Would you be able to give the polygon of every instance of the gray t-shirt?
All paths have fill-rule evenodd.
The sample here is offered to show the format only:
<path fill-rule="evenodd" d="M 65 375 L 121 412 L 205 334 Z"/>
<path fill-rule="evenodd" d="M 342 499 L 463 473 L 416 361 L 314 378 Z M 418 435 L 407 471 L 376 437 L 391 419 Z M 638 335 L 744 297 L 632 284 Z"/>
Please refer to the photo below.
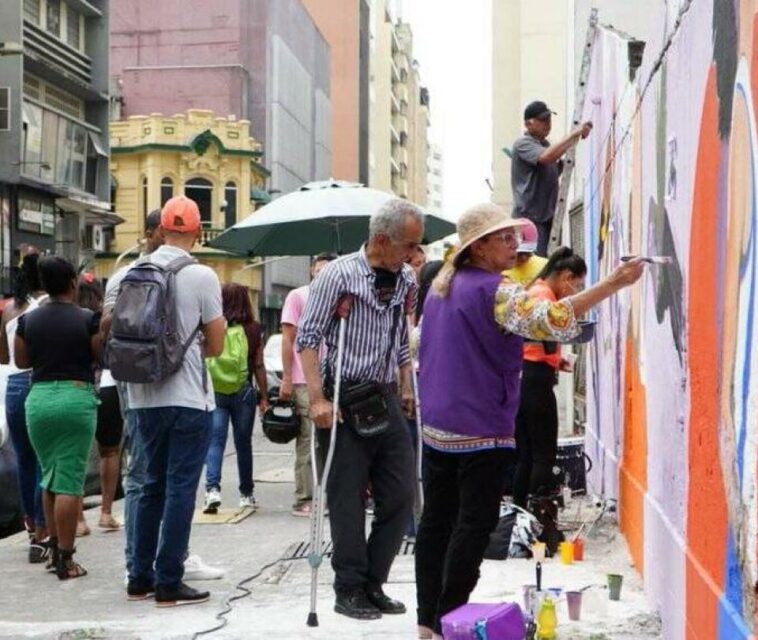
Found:
<path fill-rule="evenodd" d="M 128 409 L 170 407 L 180 407 L 210 411 L 216 408 L 212 384 L 206 373 L 201 347 L 202 333 L 198 333 L 197 339 L 193 341 L 187 351 L 181 368 L 174 374 L 159 383 L 147 384 L 128 383 Z M 200 323 L 206 325 L 222 316 L 222 300 L 220 283 L 214 271 L 207 266 L 197 264 L 184 267 L 176 276 L 176 297 L 178 308 L 178 330 L 183 341 L 187 340 Z M 189 254 L 178 248 L 164 245 L 150 255 L 150 261 L 164 265 L 179 257 Z"/>
<path fill-rule="evenodd" d="M 511 162 L 511 179 L 514 202 L 513 217 L 526 217 L 535 222 L 546 222 L 552 219 L 556 206 L 558 191 L 558 179 L 562 169 L 562 160 L 545 166 L 538 163 L 539 158 L 549 145 L 547 141 L 540 141 L 528 133 L 514 141 Z"/>

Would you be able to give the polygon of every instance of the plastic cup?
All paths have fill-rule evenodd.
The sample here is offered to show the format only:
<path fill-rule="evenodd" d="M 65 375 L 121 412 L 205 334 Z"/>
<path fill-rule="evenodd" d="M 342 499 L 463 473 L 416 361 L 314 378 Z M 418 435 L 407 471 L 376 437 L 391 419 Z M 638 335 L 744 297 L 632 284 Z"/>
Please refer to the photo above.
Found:
<path fill-rule="evenodd" d="M 537 585 L 523 585 L 522 587 L 524 606 L 524 611 L 534 616 L 535 612 L 535 597 L 537 590 Z"/>
<path fill-rule="evenodd" d="M 560 559 L 562 564 L 569 565 L 573 563 L 574 559 L 574 544 L 571 542 L 562 542 L 560 545 Z"/>
<path fill-rule="evenodd" d="M 537 542 L 532 545 L 533 560 L 542 562 L 545 560 L 546 548 L 546 544 L 542 542 Z"/>
<path fill-rule="evenodd" d="M 583 561 L 584 545 L 583 541 L 580 537 L 573 542 L 574 546 L 574 561 Z"/>
<path fill-rule="evenodd" d="M 579 621 L 581 616 L 582 592 L 576 591 L 568 591 L 566 594 L 569 619 L 573 621 Z"/>
<path fill-rule="evenodd" d="M 607 579 L 608 579 L 609 599 L 613 601 L 620 601 L 621 590 L 623 581 L 623 576 L 619 574 L 608 574 Z"/>

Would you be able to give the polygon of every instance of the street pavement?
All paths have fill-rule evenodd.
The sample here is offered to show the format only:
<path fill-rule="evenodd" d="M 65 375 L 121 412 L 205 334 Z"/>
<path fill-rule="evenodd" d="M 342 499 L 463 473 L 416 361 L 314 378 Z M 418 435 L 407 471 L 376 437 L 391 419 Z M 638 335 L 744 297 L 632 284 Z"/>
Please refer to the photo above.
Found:
<path fill-rule="evenodd" d="M 254 444 L 257 512 L 238 524 L 194 524 L 191 539 L 191 553 L 199 554 L 205 562 L 227 571 L 223 579 L 191 583 L 211 591 L 209 603 L 158 610 L 153 601 L 127 602 L 125 595 L 123 560 L 123 531 L 106 533 L 97 529 L 98 508 L 86 512 L 93 534 L 78 540 L 77 558 L 90 572 L 85 578 L 61 582 L 41 566 L 28 564 L 25 533 L 0 541 L 0 554 L 3 564 L 0 598 L 0 638 L 47 638 L 63 640 L 204 638 L 221 639 L 395 639 L 415 638 L 415 591 L 412 545 L 404 545 L 394 565 L 386 591 L 407 603 L 409 613 L 370 622 L 352 620 L 333 613 L 332 572 L 327 559 L 319 571 L 318 628 L 305 626 L 309 605 L 310 569 L 304 557 L 304 544 L 309 538 L 309 519 L 290 516 L 293 493 L 293 446 L 272 445 L 262 437 L 257 424 Z M 624 583 L 621 602 L 609 602 L 605 588 L 591 588 L 586 592 L 583 622 L 568 622 L 564 602 L 558 605 L 560 640 L 650 639 L 661 637 L 658 617 L 650 610 L 624 544 L 612 521 L 606 516 L 586 543 L 586 561 L 566 567 L 553 558 L 543 563 L 543 584 L 568 589 L 604 584 L 606 572 L 623 573 Z M 534 562 L 526 560 L 486 561 L 472 602 L 521 601 L 521 585 L 534 582 Z M 223 507 L 237 506 L 236 460 L 230 436 L 222 484 Z M 594 515 L 594 505 L 576 500 L 564 516 L 577 523 Z M 294 558 L 273 565 L 245 586 L 250 595 L 234 587 L 279 558 Z M 196 505 L 202 505 L 202 481 Z M 243 597 L 227 606 L 227 601 L 237 595 Z M 122 505 L 116 504 L 117 518 Z"/>

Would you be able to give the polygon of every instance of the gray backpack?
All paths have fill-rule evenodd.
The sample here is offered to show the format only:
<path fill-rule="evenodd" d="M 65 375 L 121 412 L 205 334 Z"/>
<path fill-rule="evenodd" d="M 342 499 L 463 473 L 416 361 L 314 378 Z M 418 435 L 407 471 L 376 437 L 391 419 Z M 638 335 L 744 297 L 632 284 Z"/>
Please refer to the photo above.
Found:
<path fill-rule="evenodd" d="M 163 266 L 151 262 L 147 259 L 139 261 L 129 269 L 121 282 L 112 315 L 112 323 L 106 349 L 105 359 L 114 379 L 118 381 L 134 383 L 151 383 L 160 382 L 178 371 L 182 364 L 186 352 L 200 330 L 200 324 L 184 342 L 179 335 L 176 295 L 176 274 L 185 267 L 197 262 L 193 257 L 182 256 Z"/>

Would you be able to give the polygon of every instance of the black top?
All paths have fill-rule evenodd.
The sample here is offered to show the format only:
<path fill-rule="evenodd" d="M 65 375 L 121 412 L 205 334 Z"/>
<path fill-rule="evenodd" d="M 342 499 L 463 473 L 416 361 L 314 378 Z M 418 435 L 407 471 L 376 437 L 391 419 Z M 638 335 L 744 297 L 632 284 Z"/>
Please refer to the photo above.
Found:
<path fill-rule="evenodd" d="M 25 340 L 27 351 L 32 367 L 32 382 L 74 380 L 93 383 L 93 355 L 91 347 L 91 336 L 98 332 L 99 322 L 99 315 L 70 303 L 65 303 L 52 301 L 19 317 L 17 329 L 17 334 Z"/>

